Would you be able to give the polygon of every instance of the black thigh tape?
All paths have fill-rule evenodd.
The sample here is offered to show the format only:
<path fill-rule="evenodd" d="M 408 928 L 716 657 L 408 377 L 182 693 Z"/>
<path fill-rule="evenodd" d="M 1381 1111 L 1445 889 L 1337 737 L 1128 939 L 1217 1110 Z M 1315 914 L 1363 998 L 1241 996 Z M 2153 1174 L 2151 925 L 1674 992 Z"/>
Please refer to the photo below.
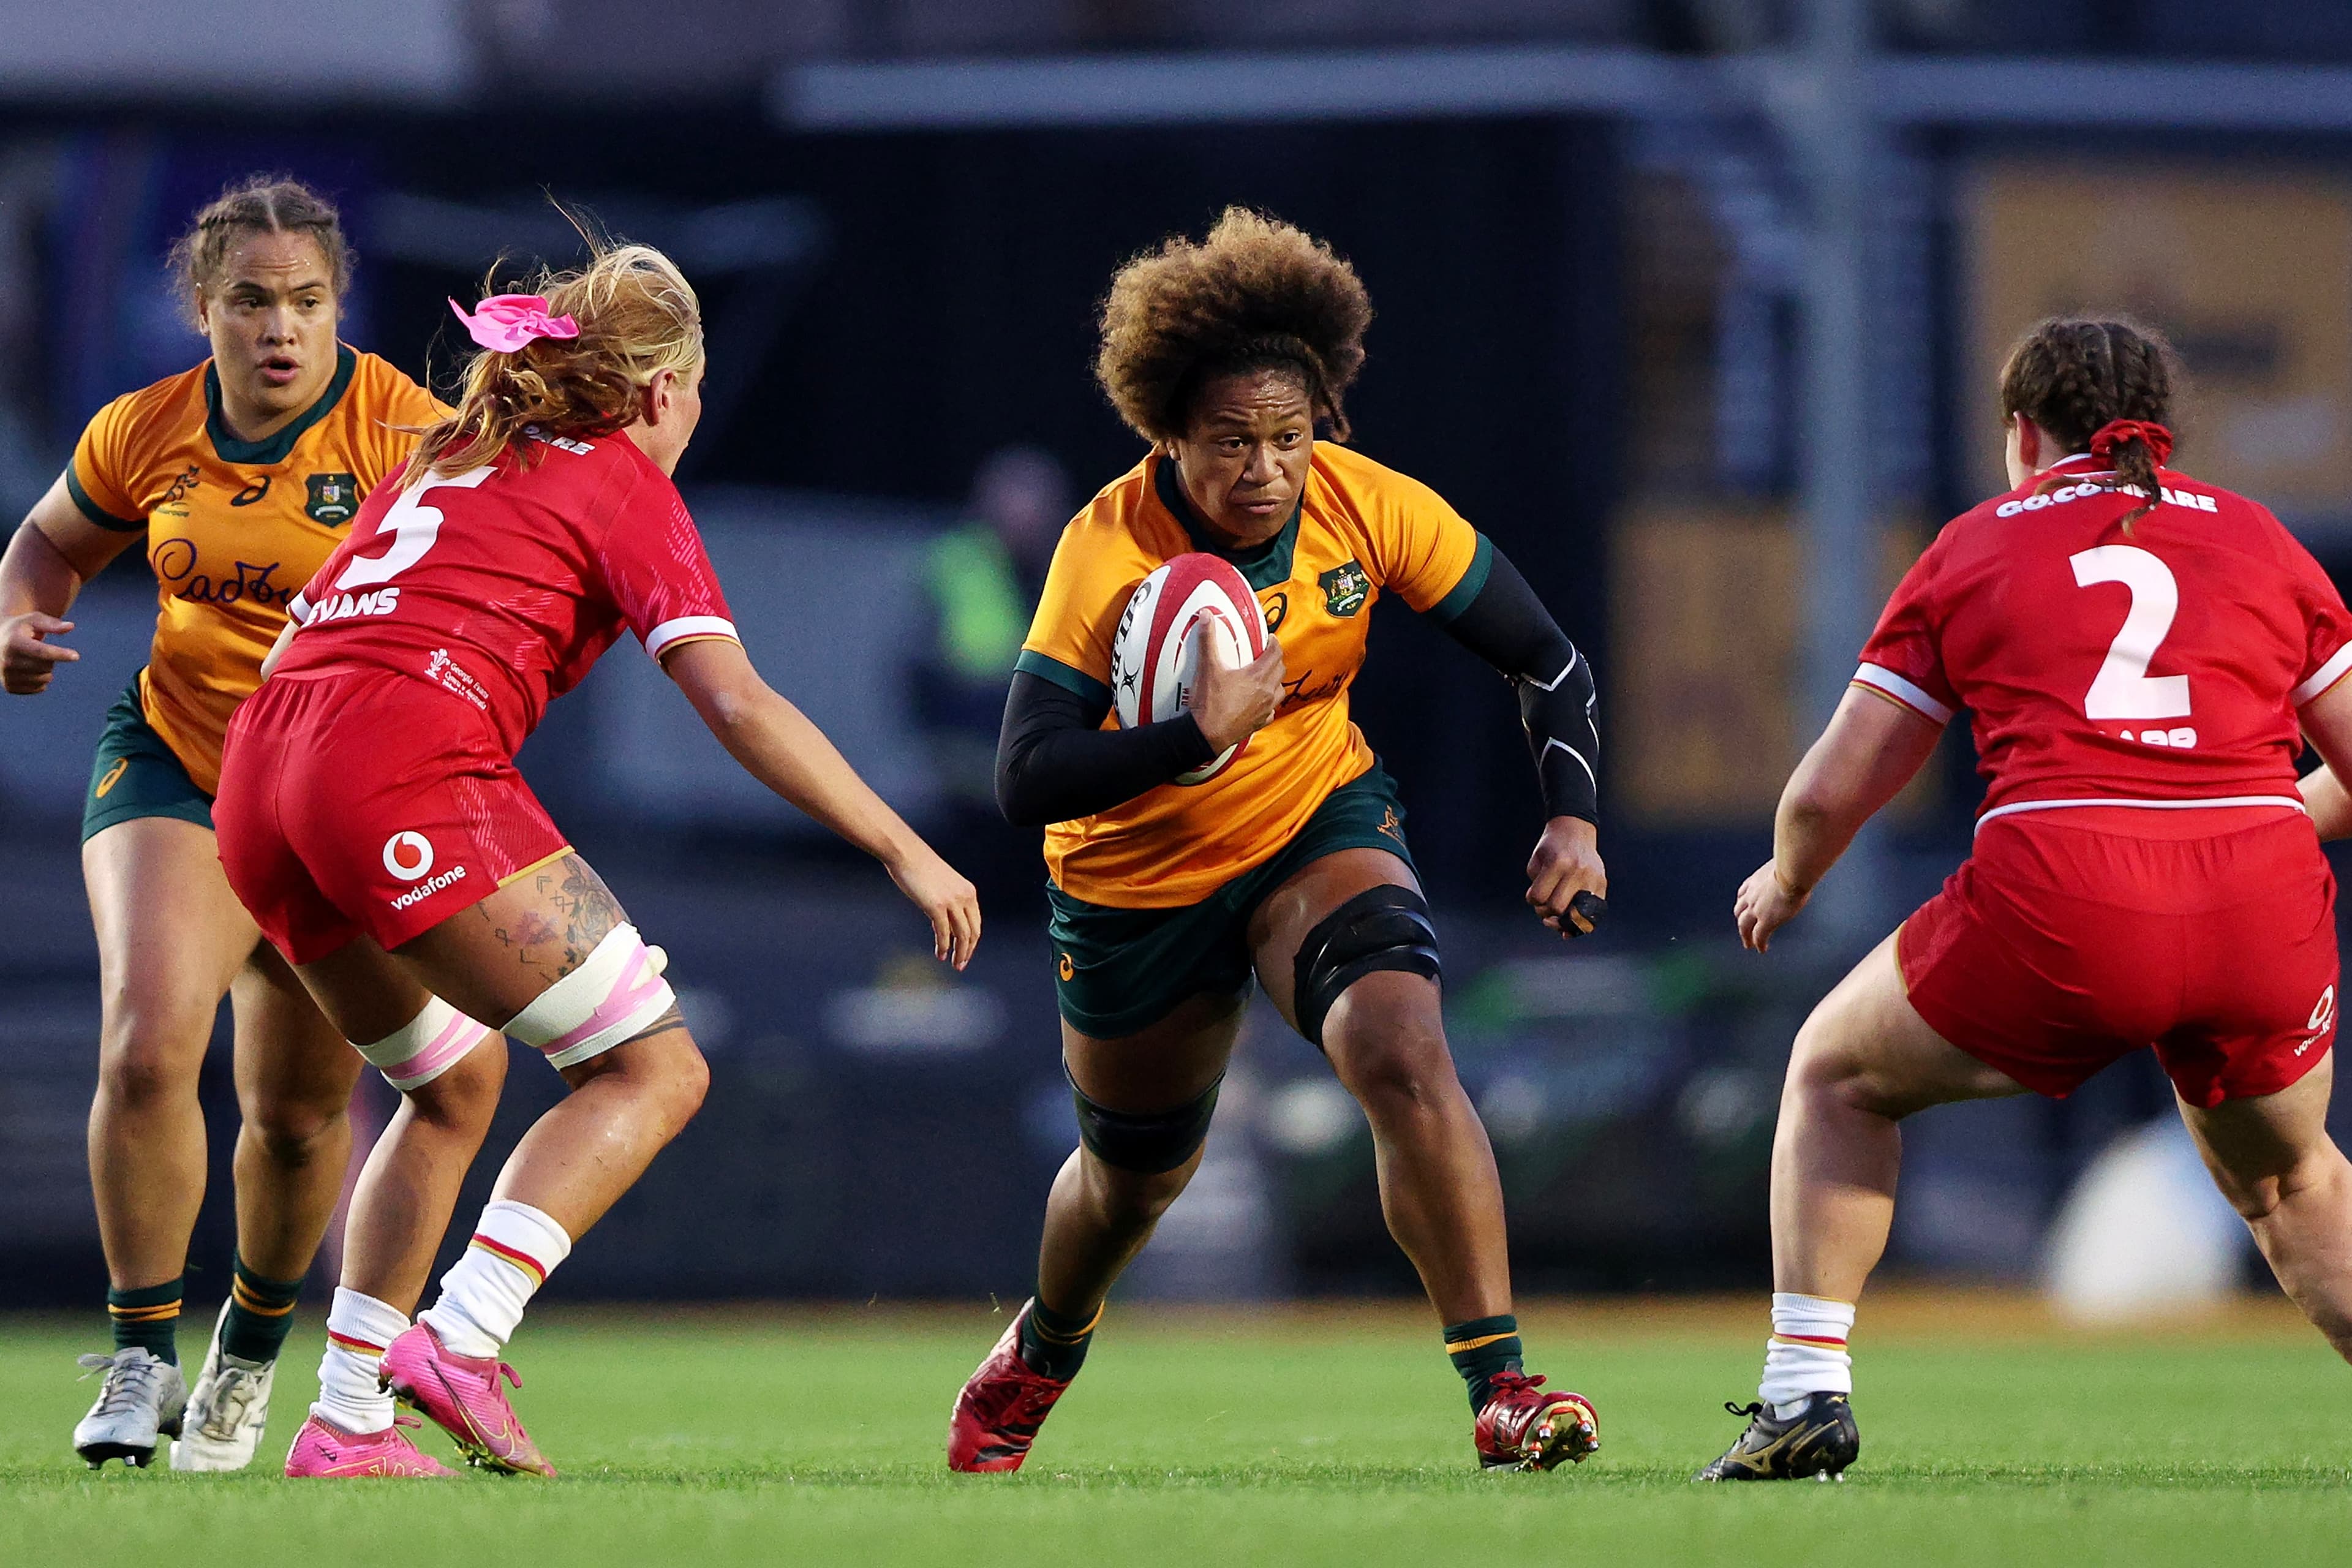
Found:
<path fill-rule="evenodd" d="M 1107 1166 L 1146 1174 L 1164 1173 L 1183 1165 L 1204 1142 L 1222 1086 L 1223 1075 L 1198 1097 L 1175 1110 L 1144 1116 L 1117 1111 L 1095 1103 L 1077 1087 L 1065 1061 L 1065 1076 L 1070 1082 L 1083 1145 Z"/>
<path fill-rule="evenodd" d="M 1300 1032 L 1320 1048 L 1324 1019 L 1343 992 L 1364 974 L 1384 970 L 1418 973 L 1437 981 L 1443 976 L 1436 935 L 1425 900 L 1413 889 L 1391 884 L 1370 889 L 1347 900 L 1307 932 L 1296 956 L 1294 1005 Z"/>

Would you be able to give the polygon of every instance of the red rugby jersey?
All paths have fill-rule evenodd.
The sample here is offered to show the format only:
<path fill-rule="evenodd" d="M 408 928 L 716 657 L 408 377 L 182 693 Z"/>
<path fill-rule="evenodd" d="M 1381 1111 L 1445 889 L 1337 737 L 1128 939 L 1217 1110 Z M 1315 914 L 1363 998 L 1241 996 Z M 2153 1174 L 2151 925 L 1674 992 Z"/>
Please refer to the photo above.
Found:
<path fill-rule="evenodd" d="M 2263 506 L 2166 469 L 2161 504 L 2124 530 L 2119 520 L 2142 502 L 2084 454 L 1949 522 L 1901 582 L 1865 647 L 1855 681 L 1941 724 L 1968 707 L 1987 790 L 1979 818 L 2063 805 L 2239 805 L 2296 799 L 2297 710 L 2352 670 L 2352 616 L 2320 566 Z"/>
<path fill-rule="evenodd" d="M 624 629 L 636 633 L 651 657 L 695 637 L 737 638 L 731 617 L 698 531 L 672 482 L 623 434 L 588 439 L 541 438 L 472 473 L 377 489 L 362 507 L 349 534 L 289 608 L 299 626 L 276 673 L 296 677 L 356 667 L 392 668 L 440 685 L 490 715 L 509 749 L 519 748 L 553 699 L 573 687 Z"/>

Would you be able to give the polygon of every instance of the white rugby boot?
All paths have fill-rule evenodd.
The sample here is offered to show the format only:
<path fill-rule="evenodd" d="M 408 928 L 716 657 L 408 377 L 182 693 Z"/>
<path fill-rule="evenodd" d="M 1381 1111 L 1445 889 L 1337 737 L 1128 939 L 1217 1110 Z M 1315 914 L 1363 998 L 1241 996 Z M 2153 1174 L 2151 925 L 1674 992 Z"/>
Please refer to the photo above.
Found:
<path fill-rule="evenodd" d="M 255 1362 L 225 1353 L 221 1344 L 228 1306 L 226 1302 L 215 1322 L 205 1362 L 187 1400 L 181 1433 L 172 1447 L 171 1468 L 179 1471 L 236 1471 L 250 1464 L 267 1423 L 276 1362 Z"/>
<path fill-rule="evenodd" d="M 134 1345 L 106 1354 L 83 1354 L 78 1364 L 92 1371 L 106 1369 L 99 1397 L 74 1431 L 73 1447 L 92 1469 L 100 1468 L 108 1458 L 121 1458 L 127 1467 L 143 1468 L 151 1461 L 161 1436 L 179 1434 L 189 1394 L 182 1369 Z"/>

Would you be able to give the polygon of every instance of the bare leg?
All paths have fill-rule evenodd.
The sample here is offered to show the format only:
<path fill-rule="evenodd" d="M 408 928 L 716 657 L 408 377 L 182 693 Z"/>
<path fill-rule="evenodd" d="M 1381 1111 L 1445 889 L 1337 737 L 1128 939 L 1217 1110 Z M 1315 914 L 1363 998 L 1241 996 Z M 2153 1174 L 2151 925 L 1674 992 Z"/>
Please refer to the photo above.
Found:
<path fill-rule="evenodd" d="M 363 940 L 305 969 L 302 977 L 351 1039 L 377 1040 L 405 1026 L 435 994 L 474 1018 L 502 1026 L 584 960 L 625 916 L 610 893 L 580 857 L 565 859 L 509 884 L 389 955 Z M 700 1106 L 708 1070 L 675 1010 L 635 1038 L 562 1071 L 573 1092 L 534 1124 L 502 1171 L 495 1195 L 540 1208 L 576 1241 L 635 1180 Z M 504 1072 L 502 1058 L 493 1076 L 478 1047 L 464 1064 L 415 1091 L 379 1143 L 353 1202 L 346 1245 L 345 1283 L 395 1306 L 416 1300 L 451 1215 L 463 1175 L 486 1132 Z"/>
<path fill-rule="evenodd" d="M 364 1062 L 320 1012 L 295 974 L 272 948 L 259 945 L 231 987 L 236 1024 L 235 1068 L 243 1120 L 235 1157 L 238 1254 L 249 1268 L 268 1279 L 298 1279 L 307 1273 L 341 1193 L 351 1153 L 350 1100 Z"/>
<path fill-rule="evenodd" d="M 487 1039 L 439 1077 L 402 1095 L 402 1103 L 373 1147 L 354 1188 L 346 1223 L 341 1285 L 411 1313 L 423 1290 L 467 1173 L 491 1123 L 503 1085 L 508 1058 L 502 1039 Z M 413 1020 L 429 1001 L 429 993 L 404 967 L 364 938 L 303 969 L 302 981 L 321 1000 L 347 1040 L 364 1043 L 384 1038 Z"/>
<path fill-rule="evenodd" d="M 260 942 L 258 931 L 227 886 L 209 829 L 178 819 L 140 818 L 109 826 L 83 846 L 83 866 L 100 957 L 102 1009 L 100 1079 L 89 1126 L 89 1153 L 94 1195 L 111 1285 L 125 1290 L 180 1278 L 206 1182 L 205 1131 L 195 1088 L 220 1000 Z"/>
<path fill-rule="evenodd" d="M 2274 1095 L 2229 1102 L 2209 1110 L 2183 1105 L 2180 1111 L 2219 1188 L 2245 1219 L 2283 1288 L 2341 1356 L 2352 1361 L 2352 1168 L 2326 1133 L 2326 1115 L 2332 1089 L 2332 1053 L 2290 1088 Z"/>
<path fill-rule="evenodd" d="M 1057 1175 L 1049 1196 L 1039 1253 L 1039 1298 L 1064 1317 L 1088 1318 L 1100 1307 L 1116 1279 L 1148 1241 L 1160 1217 L 1188 1184 L 1201 1163 L 1199 1151 L 1172 1172 L 1148 1173 L 1109 1166 L 1083 1146 L 1074 1151 Z M 1063 1025 L 1065 1059 L 1074 1079 L 1089 1098 L 1111 1110 L 1143 1115 L 1173 1110 L 1199 1097 L 1223 1072 L 1237 1036 L 1243 1008 L 1234 998 L 1201 995 L 1189 999 L 1166 1019 L 1126 1038 L 1101 1041 Z"/>
<path fill-rule="evenodd" d="M 681 1131 L 699 1108 L 709 1084 L 707 1065 L 673 1009 L 670 1025 L 562 1071 L 572 1092 L 532 1126 L 502 1169 L 492 1196 L 530 1205 L 552 1217 L 575 1242 L 638 1180 L 658 1152 Z"/>
<path fill-rule="evenodd" d="M 1860 963 L 1816 1008 L 1799 1033 L 1788 1072 L 1775 1138 L 1770 1181 L 1775 1289 L 1854 1302 L 1884 1251 L 1891 1226 L 1901 1151 L 1898 1120 L 1936 1103 L 2025 1093 L 2023 1087 L 1936 1036 L 1907 1000 L 1890 936 Z"/>
<path fill-rule="evenodd" d="M 373 1151 L 355 1187 L 345 1235 L 341 1284 L 413 1315 L 457 1204 L 463 1180 L 478 1153 L 496 1111 L 508 1064 L 504 1042 L 491 1038 L 436 1080 L 405 1096 Z"/>
<path fill-rule="evenodd" d="M 1381 971 L 1363 976 L 1342 994 L 1325 1018 L 1323 1047 L 1340 1081 L 1364 1108 L 1372 1131 L 1383 1213 L 1393 1237 L 1415 1267 L 1443 1322 L 1460 1322 L 1508 1313 L 1512 1307 L 1503 1193 L 1489 1141 L 1456 1073 L 1443 1028 L 1437 984 L 1416 973 Z M 1267 898 L 1253 920 L 1252 938 L 1261 981 L 1286 1018 L 1295 1022 L 1294 956 L 1307 931 L 1349 899 L 1383 884 L 1418 889 L 1405 861 L 1382 850 L 1355 849 L 1316 859 Z"/>

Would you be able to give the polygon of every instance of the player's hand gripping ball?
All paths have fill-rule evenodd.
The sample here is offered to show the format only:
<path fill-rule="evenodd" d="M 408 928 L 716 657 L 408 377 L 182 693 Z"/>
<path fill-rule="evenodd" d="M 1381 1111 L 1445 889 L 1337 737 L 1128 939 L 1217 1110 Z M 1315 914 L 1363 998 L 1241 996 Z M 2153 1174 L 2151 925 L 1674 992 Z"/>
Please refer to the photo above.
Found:
<path fill-rule="evenodd" d="M 1115 710 L 1122 729 L 1173 719 L 1184 710 L 1205 658 L 1215 660 L 1222 668 L 1237 669 L 1256 660 L 1267 648 L 1269 636 L 1263 611 L 1254 593 L 1235 567 L 1215 555 L 1199 552 L 1176 556 L 1147 575 L 1130 595 L 1113 640 L 1112 676 Z M 1221 775 L 1248 748 L 1245 736 L 1202 767 L 1177 775 L 1176 784 L 1194 786 Z"/>

